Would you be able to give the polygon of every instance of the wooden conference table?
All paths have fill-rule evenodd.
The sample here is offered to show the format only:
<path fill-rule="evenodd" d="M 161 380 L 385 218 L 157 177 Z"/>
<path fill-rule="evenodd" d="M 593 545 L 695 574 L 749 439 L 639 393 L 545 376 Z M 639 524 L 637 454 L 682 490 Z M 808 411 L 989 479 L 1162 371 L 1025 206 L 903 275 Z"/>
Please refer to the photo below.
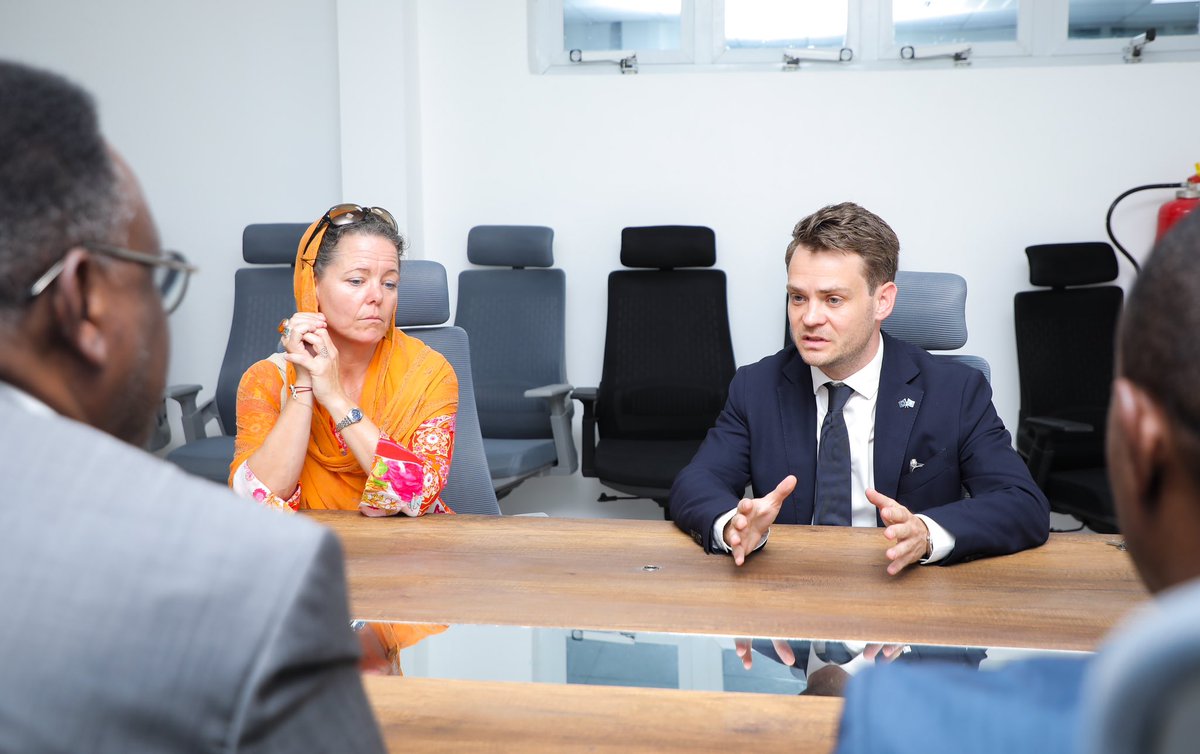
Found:
<path fill-rule="evenodd" d="M 671 522 L 523 517 L 439 516 L 377 520 L 352 513 L 314 512 L 309 516 L 339 533 L 345 550 L 352 616 L 359 619 L 824 639 L 924 644 L 1090 651 L 1126 612 L 1147 597 L 1127 553 L 1109 544 L 1119 536 L 1056 533 L 1045 546 L 1018 554 L 944 567 L 909 568 L 898 577 L 888 577 L 881 530 L 840 527 L 774 527 L 768 546 L 737 569 L 728 557 L 708 556 Z M 368 689 L 390 742 L 410 748 L 470 747 L 474 735 L 493 746 L 507 740 L 521 750 L 557 750 L 579 746 L 637 748 L 626 732 L 660 730 L 659 738 L 642 738 L 646 750 L 721 748 L 750 732 L 758 748 L 831 749 L 840 705 L 839 701 L 705 692 L 382 678 L 369 680 Z M 421 705 L 402 704 L 416 689 Z M 506 738 L 497 731 L 524 731 Z"/>

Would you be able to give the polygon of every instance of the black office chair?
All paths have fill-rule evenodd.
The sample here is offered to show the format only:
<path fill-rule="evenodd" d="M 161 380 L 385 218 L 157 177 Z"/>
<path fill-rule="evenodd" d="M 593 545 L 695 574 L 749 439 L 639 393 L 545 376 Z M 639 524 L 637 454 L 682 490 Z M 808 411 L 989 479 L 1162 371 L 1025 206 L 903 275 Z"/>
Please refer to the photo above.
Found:
<path fill-rule="evenodd" d="M 234 283 L 234 308 L 228 341 L 213 397 L 198 407 L 197 398 L 202 386 L 195 384 L 169 386 L 166 394 L 179 403 L 185 443 L 171 451 L 165 458 L 188 472 L 221 484 L 227 484 L 234 452 L 234 435 L 236 431 L 236 392 L 242 375 L 249 366 L 275 352 L 279 347 L 278 323 L 295 312 L 292 266 L 300 239 L 307 227 L 305 223 L 249 224 L 243 232 L 243 259 L 249 266 L 236 271 Z M 208 437 L 207 426 L 215 418 L 219 433 Z"/>
<path fill-rule="evenodd" d="M 612 272 L 609 277 L 606 339 L 600 388 L 578 388 L 572 395 L 583 403 L 582 473 L 611 488 L 659 502 L 668 518 L 667 499 L 676 474 L 690 461 L 725 403 L 729 383 L 735 371 L 728 317 L 725 272 L 718 270 L 677 268 L 710 267 L 715 263 L 715 236 L 710 228 L 687 226 L 626 227 L 622 232 L 621 262 L 625 267 L 645 269 Z"/>
<path fill-rule="evenodd" d="M 549 227 L 488 225 L 471 228 L 467 243 L 468 261 L 492 269 L 473 269 L 460 272 L 455 323 L 470 335 L 472 376 L 490 474 L 497 496 L 501 498 L 526 479 L 538 475 L 572 475 L 579 466 L 571 426 L 574 411 L 565 367 L 565 275 L 561 269 L 553 269 L 553 230 Z"/>
<path fill-rule="evenodd" d="M 1123 300 L 1123 290 L 1113 285 L 1078 287 L 1115 280 L 1118 271 L 1116 257 L 1109 244 L 1099 242 L 1040 245 L 1027 247 L 1031 284 L 1050 289 L 1017 293 L 1014 302 L 1020 394 L 1017 448 L 1029 466 L 1036 483 L 1044 491 L 1054 511 L 1073 516 L 1097 532 L 1116 533 L 1117 523 L 1106 473 L 1104 455 L 1105 424 L 1113 372 L 1116 327 Z"/>

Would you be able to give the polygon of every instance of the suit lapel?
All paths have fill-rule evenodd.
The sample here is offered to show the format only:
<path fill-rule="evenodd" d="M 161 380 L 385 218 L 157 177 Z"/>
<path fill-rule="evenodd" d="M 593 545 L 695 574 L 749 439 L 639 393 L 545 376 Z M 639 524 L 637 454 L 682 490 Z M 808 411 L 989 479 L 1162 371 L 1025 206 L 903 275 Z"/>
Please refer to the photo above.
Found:
<path fill-rule="evenodd" d="M 791 523 L 806 524 L 812 523 L 815 476 L 816 446 L 816 414 L 812 383 L 811 370 L 794 350 L 783 371 L 786 380 L 778 386 L 778 398 L 780 407 L 784 449 L 788 472 L 797 476 L 796 488 L 785 504 L 791 508 Z"/>
<path fill-rule="evenodd" d="M 876 410 L 874 448 L 874 482 L 876 491 L 895 499 L 901 474 L 907 471 L 908 460 L 904 456 L 915 420 L 921 408 L 924 390 L 913 382 L 920 372 L 919 367 L 902 344 L 884 333 L 884 354 Z"/>

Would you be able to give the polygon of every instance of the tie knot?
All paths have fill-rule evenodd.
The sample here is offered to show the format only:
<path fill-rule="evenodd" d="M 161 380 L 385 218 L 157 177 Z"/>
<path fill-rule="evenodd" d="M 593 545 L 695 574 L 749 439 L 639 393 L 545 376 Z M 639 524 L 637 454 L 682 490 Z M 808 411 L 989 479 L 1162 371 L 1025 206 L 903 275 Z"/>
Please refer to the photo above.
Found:
<path fill-rule="evenodd" d="M 841 412 L 852 393 L 854 392 L 852 388 L 844 383 L 832 382 L 826 383 L 829 397 L 828 406 L 828 413 Z"/>

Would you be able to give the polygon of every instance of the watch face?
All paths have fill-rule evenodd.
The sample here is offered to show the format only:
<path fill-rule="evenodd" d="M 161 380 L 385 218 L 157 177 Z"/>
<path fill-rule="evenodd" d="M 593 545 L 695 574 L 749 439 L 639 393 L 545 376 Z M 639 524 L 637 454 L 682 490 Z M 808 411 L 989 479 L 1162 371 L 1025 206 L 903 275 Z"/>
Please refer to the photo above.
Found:
<path fill-rule="evenodd" d="M 357 422 L 363 420 L 363 415 L 360 409 L 355 408 L 350 411 L 349 417 L 352 422 Z"/>

